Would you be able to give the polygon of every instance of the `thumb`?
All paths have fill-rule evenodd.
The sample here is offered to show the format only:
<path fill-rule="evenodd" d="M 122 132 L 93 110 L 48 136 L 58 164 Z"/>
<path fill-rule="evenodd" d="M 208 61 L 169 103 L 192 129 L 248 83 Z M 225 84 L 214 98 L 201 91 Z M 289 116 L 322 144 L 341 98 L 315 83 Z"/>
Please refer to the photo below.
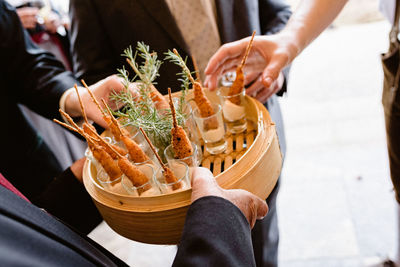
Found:
<path fill-rule="evenodd" d="M 256 213 L 257 219 L 263 219 L 267 214 L 269 210 L 269 208 L 266 202 L 266 201 L 263 200 L 257 197 L 256 196 L 257 208 L 257 215 Z"/>
<path fill-rule="evenodd" d="M 288 63 L 289 62 L 288 57 L 288 56 L 280 54 L 278 54 L 273 56 L 268 64 L 264 70 L 262 76 L 262 82 L 265 87 L 268 88 L 272 85 L 274 81 L 278 78 L 281 71 Z"/>

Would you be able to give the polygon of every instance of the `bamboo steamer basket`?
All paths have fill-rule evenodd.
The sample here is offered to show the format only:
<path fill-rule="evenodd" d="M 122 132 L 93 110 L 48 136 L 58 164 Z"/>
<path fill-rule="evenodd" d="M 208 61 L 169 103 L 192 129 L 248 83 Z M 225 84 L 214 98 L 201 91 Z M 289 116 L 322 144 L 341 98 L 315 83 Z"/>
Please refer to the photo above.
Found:
<path fill-rule="evenodd" d="M 218 155 L 211 155 L 204 151 L 202 166 L 211 169 L 216 180 L 221 187 L 228 189 L 244 189 L 264 199 L 268 197 L 274 187 L 281 172 L 282 158 L 275 125 L 272 121 L 268 112 L 262 104 L 253 98 L 246 96 L 245 102 L 248 127 L 246 133 L 235 135 L 227 135 L 228 147 L 225 153 Z M 150 244 L 177 244 L 180 239 L 187 211 L 190 205 L 191 189 L 165 195 L 142 197 L 127 196 L 109 192 L 103 189 L 96 179 L 96 168 L 86 159 L 83 174 L 83 179 L 85 187 L 105 221 L 114 231 L 129 239 Z M 211 102 L 219 102 L 217 95 L 213 92 L 205 91 Z M 192 91 L 187 97 L 192 98 Z"/>

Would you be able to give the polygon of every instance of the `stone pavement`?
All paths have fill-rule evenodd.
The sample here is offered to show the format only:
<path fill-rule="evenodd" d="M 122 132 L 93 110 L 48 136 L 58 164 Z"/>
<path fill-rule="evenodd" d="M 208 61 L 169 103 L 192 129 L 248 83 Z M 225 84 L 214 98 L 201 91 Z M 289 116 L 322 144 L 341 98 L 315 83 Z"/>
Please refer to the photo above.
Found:
<path fill-rule="evenodd" d="M 388 171 L 383 115 L 380 101 L 381 95 L 382 73 L 378 54 L 387 48 L 387 33 L 390 27 L 385 21 L 330 29 L 318 38 L 293 64 L 288 95 L 281 100 L 287 136 L 288 149 L 284 169 L 281 189 L 278 200 L 279 219 L 281 238 L 279 259 L 280 265 L 285 267 L 366 266 L 388 256 L 392 256 L 395 248 L 395 206 Z M 90 236 L 133 266 L 170 266 L 176 250 L 175 246 L 151 246 L 127 240 L 115 234 L 103 222 Z"/>
<path fill-rule="evenodd" d="M 308 48 L 293 64 L 288 96 L 281 100 L 287 133 L 288 151 L 283 173 L 282 185 L 278 203 L 281 232 L 280 261 L 282 266 L 364 266 L 392 254 L 395 247 L 395 208 L 392 189 L 388 172 L 383 114 L 380 101 L 381 95 L 382 74 L 379 56 L 387 47 L 387 33 L 390 26 L 385 22 L 345 26 L 327 31 Z"/>

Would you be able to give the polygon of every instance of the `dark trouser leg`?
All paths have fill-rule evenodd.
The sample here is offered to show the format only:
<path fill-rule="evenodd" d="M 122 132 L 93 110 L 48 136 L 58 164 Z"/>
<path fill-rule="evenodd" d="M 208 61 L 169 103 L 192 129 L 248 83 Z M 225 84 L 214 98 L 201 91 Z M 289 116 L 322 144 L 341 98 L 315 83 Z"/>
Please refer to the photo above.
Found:
<path fill-rule="evenodd" d="M 278 221 L 276 204 L 277 196 L 279 189 L 280 177 L 275 187 L 266 201 L 269 207 L 269 211 L 266 217 L 262 221 L 257 221 L 252 231 L 252 239 L 254 252 L 256 263 L 258 267 L 262 266 L 269 267 L 278 265 L 278 250 L 279 238 Z M 270 97 L 265 105 L 269 112 L 272 119 L 276 124 L 277 133 L 279 138 L 280 146 L 283 157 L 286 155 L 286 144 L 284 132 L 284 128 L 282 116 L 277 97 L 275 96 Z"/>
<path fill-rule="evenodd" d="M 262 266 L 267 267 L 278 266 L 278 251 L 279 237 L 278 220 L 276 206 L 277 195 L 279 190 L 280 178 L 277 183 L 270 195 L 266 201 L 269 207 L 269 211 L 266 217 L 262 220 L 257 221 L 252 231 L 252 240 L 256 263 L 258 267 Z"/>

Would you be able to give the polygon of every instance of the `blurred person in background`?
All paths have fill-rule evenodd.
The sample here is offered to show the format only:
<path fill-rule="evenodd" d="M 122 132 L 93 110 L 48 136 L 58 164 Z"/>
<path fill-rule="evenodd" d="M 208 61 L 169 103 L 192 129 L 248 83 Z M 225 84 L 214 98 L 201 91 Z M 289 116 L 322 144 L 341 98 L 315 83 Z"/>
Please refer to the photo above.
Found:
<path fill-rule="evenodd" d="M 252 50 L 249 55 L 250 67 L 262 72 L 262 83 L 268 88 L 278 77 L 282 69 L 293 61 L 323 30 L 331 24 L 347 2 L 347 0 L 303 0 L 299 5 L 286 26 L 280 33 L 270 36 L 257 36 L 254 41 Z M 393 183 L 396 200 L 400 204 L 400 92 L 399 88 L 400 78 L 400 50 L 399 33 L 400 1 L 386 0 L 380 2 L 381 9 L 393 26 L 389 36 L 390 44 L 389 51 L 381 56 L 385 75 L 382 100 L 385 116 L 387 139 L 391 178 Z M 207 77 L 205 83 L 209 88 L 215 88 L 219 77 L 229 70 L 239 62 L 250 39 L 246 38 L 222 46 L 210 60 L 206 70 Z M 378 266 L 400 266 L 400 227 L 397 227 L 397 253 L 395 261 L 387 260 Z M 400 211 L 398 225 L 400 226 Z"/>
<path fill-rule="evenodd" d="M 67 33 L 69 26 L 69 19 L 64 9 L 57 2 L 48 0 L 7 0 L 10 4 L 14 6 L 24 28 L 28 31 L 31 38 L 34 43 L 41 48 L 51 53 L 61 62 L 68 71 L 72 69 L 69 50 L 69 39 Z M 83 156 L 86 146 L 83 141 L 63 128 L 33 111 L 24 105 L 18 105 L 26 118 L 40 134 L 43 140 L 51 150 L 62 169 L 65 169 L 75 161 Z"/>
<path fill-rule="evenodd" d="M 90 197 L 86 191 L 77 172 L 73 176 L 75 165 L 63 167 L 56 159 L 53 152 L 18 106 L 22 103 L 41 115 L 49 119 L 57 118 L 62 120 L 58 110 L 62 108 L 73 117 L 81 117 L 80 106 L 73 85 L 79 83 L 70 71 L 66 71 L 64 67 L 53 55 L 38 47 L 33 43 L 27 31 L 23 28 L 19 18 L 14 8 L 2 0 L 0 4 L 1 8 L 0 19 L 0 36 L 1 42 L 0 56 L 2 60 L 0 80 L 2 85 L 0 92 L 0 113 L 2 124 L 2 130 L 0 134 L 0 140 L 2 151 L 0 163 L 0 172 L 19 190 L 36 205 L 78 229 L 83 233 L 88 233 L 101 222 L 101 218 Z M 117 76 L 112 76 L 90 86 L 97 98 L 108 99 L 113 90 L 119 91 L 124 88 Z M 101 123 L 101 114 L 93 103 L 86 89 L 79 87 L 86 109 L 88 117 Z"/>
<path fill-rule="evenodd" d="M 78 77 L 91 82 L 105 77 L 116 72 L 116 69 L 124 65 L 130 70 L 121 54 L 129 46 L 135 48 L 138 41 L 143 42 L 163 58 L 166 51 L 176 48 L 184 59 L 187 55 L 187 65 L 193 71 L 192 56 L 196 60 L 201 77 L 204 77 L 204 70 L 210 57 L 223 44 L 251 35 L 254 29 L 260 35 L 269 35 L 279 32 L 286 24 L 291 14 L 290 7 L 285 0 L 237 0 L 233 1 L 215 0 L 123 0 L 116 1 L 101 0 L 71 0 L 70 5 L 71 27 L 70 35 L 74 72 Z M 277 266 L 279 234 L 276 206 L 276 199 L 279 189 L 279 181 L 268 198 L 269 214 L 261 221 L 257 222 L 252 232 L 253 244 L 257 266 Z M 260 72 L 253 72 L 247 76 L 246 85 L 248 91 L 260 93 L 253 95 L 267 107 L 273 120 L 276 124 L 282 153 L 284 156 L 286 149 L 283 122 L 277 96 L 285 93 L 288 72 L 285 70 L 279 73 L 279 80 L 266 89 L 261 81 Z M 176 73 L 181 72 L 181 68 L 171 63 L 164 63 L 160 69 L 156 87 L 162 94 L 166 95 L 168 86 L 174 91 L 180 90 L 180 83 L 176 78 Z M 249 71 L 245 66 L 245 72 Z"/>

